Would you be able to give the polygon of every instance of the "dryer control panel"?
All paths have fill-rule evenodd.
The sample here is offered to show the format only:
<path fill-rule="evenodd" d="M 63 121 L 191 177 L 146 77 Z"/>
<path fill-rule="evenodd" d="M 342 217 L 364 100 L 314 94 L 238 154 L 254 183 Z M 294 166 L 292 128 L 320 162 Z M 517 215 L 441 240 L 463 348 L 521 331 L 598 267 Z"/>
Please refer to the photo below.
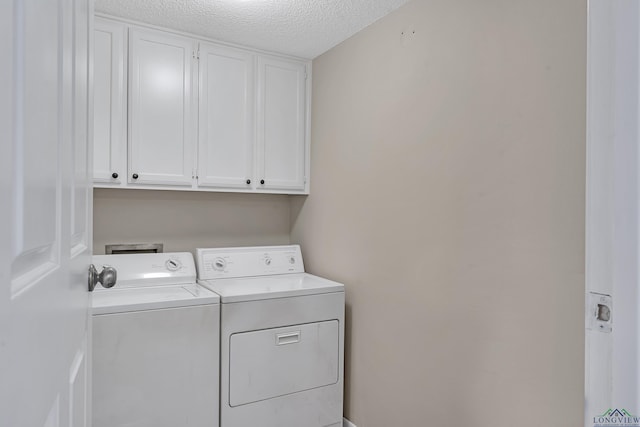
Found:
<path fill-rule="evenodd" d="M 304 272 L 304 266 L 299 245 L 289 245 L 285 246 L 251 247 L 225 248 L 197 248 L 196 253 L 196 259 L 198 278 L 202 280 L 261 276 Z"/>

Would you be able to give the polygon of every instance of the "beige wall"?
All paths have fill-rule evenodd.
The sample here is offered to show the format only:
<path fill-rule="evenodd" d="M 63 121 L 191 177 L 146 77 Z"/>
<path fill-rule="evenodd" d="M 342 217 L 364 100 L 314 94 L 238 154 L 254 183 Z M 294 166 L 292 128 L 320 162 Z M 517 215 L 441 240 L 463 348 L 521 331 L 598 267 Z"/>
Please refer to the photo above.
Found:
<path fill-rule="evenodd" d="M 314 60 L 311 196 L 292 198 L 292 242 L 301 243 L 308 271 L 347 283 L 348 326 L 346 415 L 360 427 L 424 426 L 429 427 L 579 427 L 583 421 L 583 363 L 586 2 L 582 0 L 415 0 Z M 412 34 L 402 41 L 401 31 Z"/>
<path fill-rule="evenodd" d="M 100 189 L 94 189 L 94 254 L 103 254 L 105 243 L 164 243 L 164 251 L 192 251 L 197 247 L 289 244 L 289 196 L 218 193 Z"/>

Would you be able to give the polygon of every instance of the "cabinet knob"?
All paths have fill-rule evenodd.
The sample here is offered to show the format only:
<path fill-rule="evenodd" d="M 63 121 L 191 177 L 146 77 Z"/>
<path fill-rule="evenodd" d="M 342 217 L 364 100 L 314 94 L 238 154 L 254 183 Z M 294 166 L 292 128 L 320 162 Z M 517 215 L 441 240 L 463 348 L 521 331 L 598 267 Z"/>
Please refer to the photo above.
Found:
<path fill-rule="evenodd" d="M 117 174 L 119 173 L 113 172 L 115 173 L 111 173 L 113 174 L 111 175 L 113 179 L 117 179 L 119 175 Z"/>
<path fill-rule="evenodd" d="M 135 172 L 132 176 L 133 179 L 138 179 L 139 175 L 136 173 Z"/>
<path fill-rule="evenodd" d="M 261 181 L 260 179 L 260 184 L 263 185 L 265 184 L 265 180 L 263 178 Z"/>
<path fill-rule="evenodd" d="M 246 182 L 247 185 L 250 185 L 251 184 L 251 180 L 249 179 L 247 179 Z"/>

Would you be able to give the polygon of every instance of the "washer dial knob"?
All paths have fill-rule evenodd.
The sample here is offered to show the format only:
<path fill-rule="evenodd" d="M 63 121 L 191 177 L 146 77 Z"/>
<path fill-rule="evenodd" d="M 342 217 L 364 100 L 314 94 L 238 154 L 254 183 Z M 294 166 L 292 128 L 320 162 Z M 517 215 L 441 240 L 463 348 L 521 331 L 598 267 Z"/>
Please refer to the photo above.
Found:
<path fill-rule="evenodd" d="M 169 258 L 165 263 L 166 269 L 172 272 L 178 271 L 182 266 L 182 264 L 180 260 L 175 258 Z"/>
<path fill-rule="evenodd" d="M 294 264 L 296 263 L 296 259 L 295 256 L 290 256 L 289 259 L 289 263 L 293 265 Z"/>
<path fill-rule="evenodd" d="M 264 262 L 266 266 L 270 266 L 272 262 L 272 260 L 270 256 L 266 256 L 264 260 Z"/>

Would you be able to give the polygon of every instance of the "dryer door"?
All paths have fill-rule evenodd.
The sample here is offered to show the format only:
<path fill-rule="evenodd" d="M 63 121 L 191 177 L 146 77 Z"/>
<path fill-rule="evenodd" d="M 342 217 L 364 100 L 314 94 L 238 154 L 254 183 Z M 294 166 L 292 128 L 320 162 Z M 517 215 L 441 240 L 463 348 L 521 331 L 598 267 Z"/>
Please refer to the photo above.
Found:
<path fill-rule="evenodd" d="M 230 338 L 230 406 L 238 406 L 263 400 L 325 386 L 337 383 L 339 376 L 339 322 L 335 320 L 233 334 Z"/>

